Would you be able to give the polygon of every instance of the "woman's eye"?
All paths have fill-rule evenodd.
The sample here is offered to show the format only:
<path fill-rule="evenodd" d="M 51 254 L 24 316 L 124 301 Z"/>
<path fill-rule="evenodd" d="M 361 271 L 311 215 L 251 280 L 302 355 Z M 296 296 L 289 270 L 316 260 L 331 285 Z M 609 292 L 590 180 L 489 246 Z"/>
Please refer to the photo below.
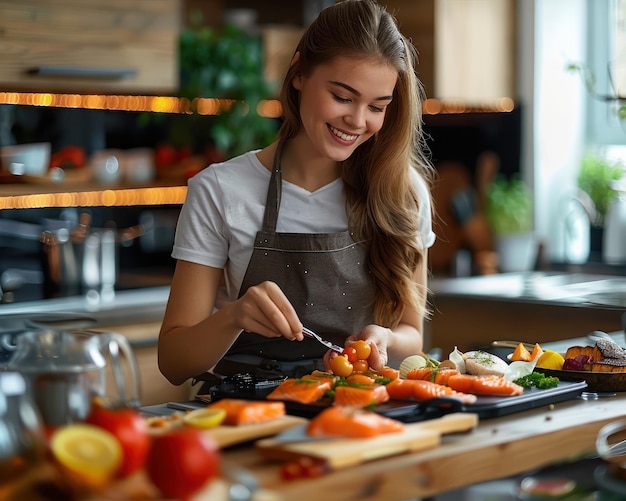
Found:
<path fill-rule="evenodd" d="M 334 99 L 339 102 L 342 103 L 350 103 L 351 101 L 351 100 L 347 98 L 343 98 L 335 94 L 332 94 Z"/>
<path fill-rule="evenodd" d="M 374 106 L 370 106 L 370 108 L 373 112 L 380 113 L 384 112 L 385 110 L 385 108 L 383 107 Z"/>

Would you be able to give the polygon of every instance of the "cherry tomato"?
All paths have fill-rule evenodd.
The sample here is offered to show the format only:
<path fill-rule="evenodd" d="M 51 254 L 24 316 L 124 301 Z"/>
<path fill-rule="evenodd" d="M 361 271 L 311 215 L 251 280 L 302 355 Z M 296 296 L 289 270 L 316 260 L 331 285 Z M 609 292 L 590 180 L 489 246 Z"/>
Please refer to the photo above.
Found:
<path fill-rule="evenodd" d="M 356 340 L 351 346 L 355 348 L 357 353 L 358 360 L 367 360 L 371 353 L 371 345 L 367 342 L 363 340 Z"/>
<path fill-rule="evenodd" d="M 348 360 L 352 363 L 358 360 L 357 352 L 355 348 L 352 346 L 347 346 L 349 347 L 345 347 L 342 353 L 342 354 L 347 356 Z"/>
<path fill-rule="evenodd" d="M 353 365 L 353 371 L 356 372 L 360 373 L 367 372 L 369 369 L 369 363 L 365 360 L 357 360 Z"/>
<path fill-rule="evenodd" d="M 328 466 L 324 460 L 307 457 L 302 457 L 284 464 L 281 468 L 281 475 L 284 480 L 293 480 L 301 478 L 313 478 L 318 477 L 328 472 Z"/>
<path fill-rule="evenodd" d="M 147 475 L 164 497 L 178 499 L 188 499 L 206 485 L 211 480 L 220 474 L 221 466 L 221 455 L 217 444 L 211 435 L 196 428 L 184 427 L 170 430 L 153 436 L 145 467 Z"/>
<path fill-rule="evenodd" d="M 95 400 L 90 413 L 85 422 L 107 430 L 117 438 L 123 450 L 123 460 L 116 476 L 123 478 L 129 476 L 143 467 L 150 445 L 151 440 L 146 422 L 137 409 L 128 408 L 115 409 L 106 407 L 99 400 Z"/>
<path fill-rule="evenodd" d="M 346 377 L 353 373 L 353 365 L 348 359 L 347 355 L 339 355 L 333 358 L 330 362 L 330 368 L 333 373 L 337 376 L 342 377 Z"/>

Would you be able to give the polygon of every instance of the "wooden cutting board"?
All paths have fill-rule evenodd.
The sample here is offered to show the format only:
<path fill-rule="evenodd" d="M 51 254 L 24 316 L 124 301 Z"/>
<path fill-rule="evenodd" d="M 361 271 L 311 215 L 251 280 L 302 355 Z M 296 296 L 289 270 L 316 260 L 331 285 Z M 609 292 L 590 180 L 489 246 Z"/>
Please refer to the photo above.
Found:
<path fill-rule="evenodd" d="M 294 460 L 302 456 L 306 456 L 324 460 L 332 470 L 356 465 L 370 460 L 411 451 L 423 450 L 433 448 L 440 444 L 442 435 L 457 432 L 465 432 L 474 428 L 478 423 L 478 415 L 470 413 L 453 413 L 442 417 L 418 423 L 406 424 L 403 432 L 384 434 L 371 438 L 350 439 L 346 438 L 334 438 L 322 439 L 314 438 L 290 441 L 283 440 L 280 436 L 258 440 L 255 445 L 260 454 L 267 458 L 285 460 Z"/>
<path fill-rule="evenodd" d="M 275 435 L 295 426 L 302 425 L 309 421 L 305 418 L 288 415 L 263 423 L 232 426 L 221 425 L 206 432 L 211 434 L 221 448 L 224 448 L 233 445 Z"/>

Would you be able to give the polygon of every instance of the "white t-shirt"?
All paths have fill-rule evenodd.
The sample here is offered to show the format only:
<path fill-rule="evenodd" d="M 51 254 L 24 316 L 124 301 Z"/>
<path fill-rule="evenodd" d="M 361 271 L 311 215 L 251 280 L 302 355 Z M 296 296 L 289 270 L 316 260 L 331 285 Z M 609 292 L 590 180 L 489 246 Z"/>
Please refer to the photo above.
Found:
<path fill-rule="evenodd" d="M 176 259 L 225 269 L 226 291 L 219 296 L 217 306 L 236 300 L 252 253 L 256 233 L 261 229 L 269 181 L 271 173 L 261 164 L 256 155 L 257 151 L 252 151 L 222 163 L 214 164 L 189 179 L 187 196 L 179 216 L 172 256 Z M 276 231 L 296 233 L 330 233 L 346 231 L 348 227 L 342 179 L 338 179 L 315 191 L 311 192 L 283 180 L 281 201 Z M 420 203 L 419 223 L 422 245 L 427 248 L 433 245 L 435 237 L 432 227 L 432 217 L 429 203 Z M 420 200 L 429 200 L 428 188 L 416 172 L 414 178 Z"/>

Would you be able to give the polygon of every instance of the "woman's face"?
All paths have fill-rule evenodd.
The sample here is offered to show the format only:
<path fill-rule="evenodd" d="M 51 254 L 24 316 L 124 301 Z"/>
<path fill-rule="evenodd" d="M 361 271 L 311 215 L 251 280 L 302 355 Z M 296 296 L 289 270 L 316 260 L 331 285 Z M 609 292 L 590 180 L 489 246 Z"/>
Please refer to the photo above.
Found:
<path fill-rule="evenodd" d="M 394 68 L 373 58 L 357 58 L 338 56 L 328 63 L 317 66 L 309 76 L 297 76 L 293 82 L 294 87 L 300 91 L 300 113 L 303 127 L 300 135 L 306 135 L 314 148 L 322 155 L 338 162 L 347 159 L 357 147 L 365 142 L 381 129 L 385 116 L 387 107 L 391 101 L 398 75 Z"/>

